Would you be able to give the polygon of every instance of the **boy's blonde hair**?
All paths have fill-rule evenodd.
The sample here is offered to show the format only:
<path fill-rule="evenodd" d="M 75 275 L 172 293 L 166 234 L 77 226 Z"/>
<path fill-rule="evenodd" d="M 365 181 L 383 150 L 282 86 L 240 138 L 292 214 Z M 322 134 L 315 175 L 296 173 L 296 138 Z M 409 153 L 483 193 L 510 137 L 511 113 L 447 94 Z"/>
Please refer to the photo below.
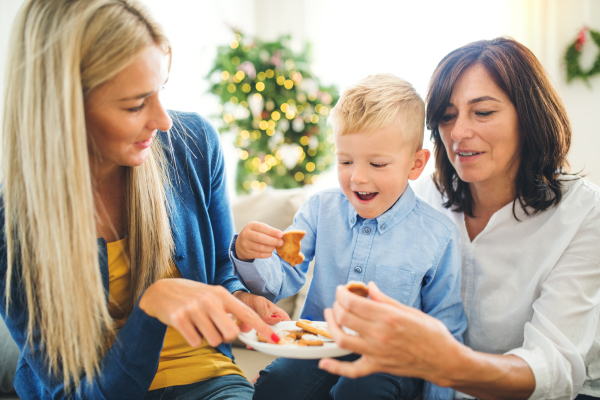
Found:
<path fill-rule="evenodd" d="M 413 143 L 415 151 L 422 148 L 424 132 L 424 119 L 425 115 L 424 102 L 409 82 L 391 74 L 378 74 L 366 77 L 343 91 L 339 100 L 333 109 L 328 121 L 333 127 L 336 134 L 344 135 L 351 133 L 370 133 L 380 129 L 384 129 L 396 122 L 400 131 L 409 145 Z"/>

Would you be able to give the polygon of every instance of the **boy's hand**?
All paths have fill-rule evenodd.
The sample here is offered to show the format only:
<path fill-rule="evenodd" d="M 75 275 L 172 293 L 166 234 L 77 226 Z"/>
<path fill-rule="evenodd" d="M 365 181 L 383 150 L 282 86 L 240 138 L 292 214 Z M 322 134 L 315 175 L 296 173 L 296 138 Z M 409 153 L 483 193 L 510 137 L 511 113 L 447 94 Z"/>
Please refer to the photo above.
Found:
<path fill-rule="evenodd" d="M 284 232 L 259 222 L 249 222 L 242 230 L 238 236 L 235 246 L 236 254 L 239 260 L 244 261 L 249 261 L 258 258 L 269 258 L 276 247 L 283 245 L 282 237 Z"/>

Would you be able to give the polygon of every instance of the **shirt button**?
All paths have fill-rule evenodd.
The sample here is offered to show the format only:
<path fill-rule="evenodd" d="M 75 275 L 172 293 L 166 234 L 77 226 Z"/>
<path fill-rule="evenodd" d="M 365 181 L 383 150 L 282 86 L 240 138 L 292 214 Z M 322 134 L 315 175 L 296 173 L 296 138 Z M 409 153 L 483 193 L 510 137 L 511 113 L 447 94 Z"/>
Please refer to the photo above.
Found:
<path fill-rule="evenodd" d="M 361 267 L 358 266 L 354 268 L 355 272 L 360 273 L 362 271 Z"/>
<path fill-rule="evenodd" d="M 381 227 L 381 229 L 385 230 L 386 228 L 386 224 L 382 224 Z"/>
<path fill-rule="evenodd" d="M 365 228 L 363 232 L 368 235 L 370 232 L 371 231 L 370 228 L 366 227 L 368 228 Z"/>
<path fill-rule="evenodd" d="M 353 224 L 354 224 L 355 220 L 354 218 L 351 218 L 350 223 Z"/>

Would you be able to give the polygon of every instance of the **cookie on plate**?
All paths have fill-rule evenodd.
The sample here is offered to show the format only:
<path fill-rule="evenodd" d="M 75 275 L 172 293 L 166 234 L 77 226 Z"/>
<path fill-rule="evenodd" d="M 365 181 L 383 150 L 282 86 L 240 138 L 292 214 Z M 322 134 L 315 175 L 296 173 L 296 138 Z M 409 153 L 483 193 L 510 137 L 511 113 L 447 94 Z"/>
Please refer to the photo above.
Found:
<path fill-rule="evenodd" d="M 297 344 L 300 346 L 323 346 L 324 342 L 315 335 L 311 334 L 305 334 L 298 340 Z"/>
<path fill-rule="evenodd" d="M 327 327 L 315 324 L 313 321 L 305 320 L 300 320 L 296 322 L 296 325 L 306 331 L 315 335 L 320 335 L 328 338 L 333 340 L 333 338 Z"/>

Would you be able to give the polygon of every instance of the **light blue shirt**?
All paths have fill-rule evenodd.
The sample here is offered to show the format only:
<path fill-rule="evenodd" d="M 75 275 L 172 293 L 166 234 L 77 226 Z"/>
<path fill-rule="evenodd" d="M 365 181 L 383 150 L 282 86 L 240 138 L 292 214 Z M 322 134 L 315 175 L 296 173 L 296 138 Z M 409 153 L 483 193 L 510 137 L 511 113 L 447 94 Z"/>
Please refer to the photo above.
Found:
<path fill-rule="evenodd" d="M 460 296 L 461 268 L 461 258 L 459 250 L 459 233 L 456 226 L 449 218 L 416 197 L 411 187 L 407 186 L 403 195 L 388 211 L 373 219 L 364 219 L 359 216 L 340 189 L 327 190 L 317 193 L 301 206 L 288 230 L 305 230 L 306 234 L 301 243 L 301 250 L 305 257 L 304 263 L 292 267 L 274 252 L 270 258 L 244 262 L 236 258 L 233 244 L 231 254 L 235 272 L 252 293 L 264 296 L 274 302 L 296 294 L 304 284 L 310 261 L 315 258 L 314 276 L 301 314 L 301 318 L 322 321 L 324 309 L 333 306 L 337 286 L 352 280 L 365 282 L 374 281 L 384 293 L 402 303 L 416 308 L 442 321 L 457 340 L 461 341 L 467 325 Z M 453 390 L 425 384 L 424 399 L 452 398 Z"/>

